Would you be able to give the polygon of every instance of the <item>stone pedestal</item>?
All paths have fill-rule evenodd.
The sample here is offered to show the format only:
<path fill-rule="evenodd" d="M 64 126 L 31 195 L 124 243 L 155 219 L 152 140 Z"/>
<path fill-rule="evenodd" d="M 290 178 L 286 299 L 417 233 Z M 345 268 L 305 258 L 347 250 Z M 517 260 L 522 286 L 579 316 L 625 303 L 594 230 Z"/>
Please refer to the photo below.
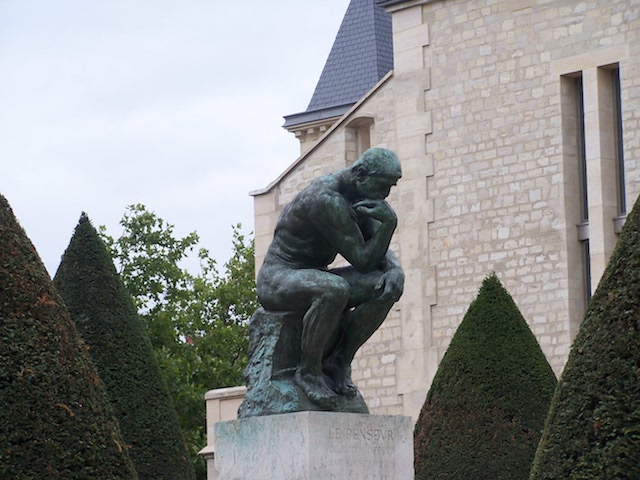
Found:
<path fill-rule="evenodd" d="M 412 423 L 410 417 L 327 412 L 297 412 L 220 422 L 215 425 L 216 448 L 215 453 L 215 480 L 410 480 L 414 479 Z"/>

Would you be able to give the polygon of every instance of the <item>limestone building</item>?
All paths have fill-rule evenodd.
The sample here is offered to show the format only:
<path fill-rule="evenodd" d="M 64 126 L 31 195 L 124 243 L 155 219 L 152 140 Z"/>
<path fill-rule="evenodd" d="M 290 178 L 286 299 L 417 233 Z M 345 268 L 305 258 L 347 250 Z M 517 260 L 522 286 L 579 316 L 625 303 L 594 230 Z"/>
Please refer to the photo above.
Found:
<path fill-rule="evenodd" d="M 257 266 L 267 250 L 279 211 L 313 178 L 348 166 L 370 145 L 395 150 L 402 162 L 404 175 L 389 199 L 400 219 L 392 246 L 406 271 L 406 293 L 380 329 L 361 350 L 354 361 L 354 377 L 373 413 L 417 416 L 439 362 L 484 277 L 494 270 L 525 316 L 557 374 L 561 372 L 590 294 L 597 284 L 616 241 L 616 235 L 640 191 L 640 2 L 635 0 L 352 0 L 307 111 L 285 117 L 285 127 L 300 139 L 301 155 L 278 178 L 254 195 Z"/>

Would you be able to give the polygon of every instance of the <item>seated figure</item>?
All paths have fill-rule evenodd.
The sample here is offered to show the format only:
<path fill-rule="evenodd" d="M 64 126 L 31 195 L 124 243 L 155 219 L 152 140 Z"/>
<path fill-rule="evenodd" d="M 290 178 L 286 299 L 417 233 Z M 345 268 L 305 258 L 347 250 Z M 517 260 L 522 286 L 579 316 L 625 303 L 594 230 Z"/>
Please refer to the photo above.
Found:
<path fill-rule="evenodd" d="M 351 399 L 360 394 L 351 379 L 351 363 L 356 352 L 380 326 L 394 303 L 398 301 L 403 291 L 404 275 L 396 257 L 388 248 L 398 221 L 395 213 L 385 200 L 402 175 L 398 157 L 388 149 L 370 148 L 350 167 L 316 179 L 296 196 L 284 209 L 277 222 L 273 239 L 257 278 L 258 299 L 266 312 L 300 312 L 301 326 L 299 363 L 293 374 L 293 381 L 316 409 L 323 410 L 338 410 L 340 397 Z M 350 265 L 334 269 L 328 268 L 339 253 Z"/>

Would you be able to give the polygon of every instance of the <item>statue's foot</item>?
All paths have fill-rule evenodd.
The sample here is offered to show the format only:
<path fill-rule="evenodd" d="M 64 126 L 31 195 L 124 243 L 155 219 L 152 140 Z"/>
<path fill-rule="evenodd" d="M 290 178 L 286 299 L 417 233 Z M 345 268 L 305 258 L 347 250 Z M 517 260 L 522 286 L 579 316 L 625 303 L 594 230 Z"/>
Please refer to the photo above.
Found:
<path fill-rule="evenodd" d="M 340 366 L 338 361 L 337 363 L 333 357 L 329 359 L 325 360 L 323 367 L 325 371 L 333 383 L 333 389 L 337 394 L 345 396 L 350 399 L 355 398 L 358 393 L 358 389 L 350 377 L 351 368 L 349 367 Z"/>
<path fill-rule="evenodd" d="M 336 389 L 335 390 L 337 394 L 343 395 L 350 399 L 357 397 L 358 390 L 356 386 L 351 379 L 347 377 L 342 381 L 336 385 Z"/>
<path fill-rule="evenodd" d="M 328 388 L 327 387 L 322 378 L 315 375 L 303 374 L 298 369 L 294 376 L 294 381 L 302 390 L 309 399 L 311 401 L 321 407 L 330 410 L 337 408 L 337 395 Z"/>

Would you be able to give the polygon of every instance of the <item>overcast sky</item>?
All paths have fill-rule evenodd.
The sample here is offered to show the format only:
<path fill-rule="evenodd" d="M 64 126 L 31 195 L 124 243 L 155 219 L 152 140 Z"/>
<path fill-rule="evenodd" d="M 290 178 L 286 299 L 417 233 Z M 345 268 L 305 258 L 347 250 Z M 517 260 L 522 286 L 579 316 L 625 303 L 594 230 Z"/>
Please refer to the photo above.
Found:
<path fill-rule="evenodd" d="M 264 187 L 299 156 L 299 144 L 293 135 L 282 128 L 284 115 L 305 111 L 350 0 L 297 1 L 219 0 L 0 0 L 0 193 L 4 195 L 53 277 L 82 211 L 87 213 L 95 226 L 104 225 L 114 237 L 122 231 L 118 223 L 129 204 L 141 203 L 174 226 L 178 236 L 197 231 L 205 248 L 223 265 L 231 253 L 232 225 L 242 222 L 245 234 L 253 230 L 253 202 L 248 192 Z"/>

